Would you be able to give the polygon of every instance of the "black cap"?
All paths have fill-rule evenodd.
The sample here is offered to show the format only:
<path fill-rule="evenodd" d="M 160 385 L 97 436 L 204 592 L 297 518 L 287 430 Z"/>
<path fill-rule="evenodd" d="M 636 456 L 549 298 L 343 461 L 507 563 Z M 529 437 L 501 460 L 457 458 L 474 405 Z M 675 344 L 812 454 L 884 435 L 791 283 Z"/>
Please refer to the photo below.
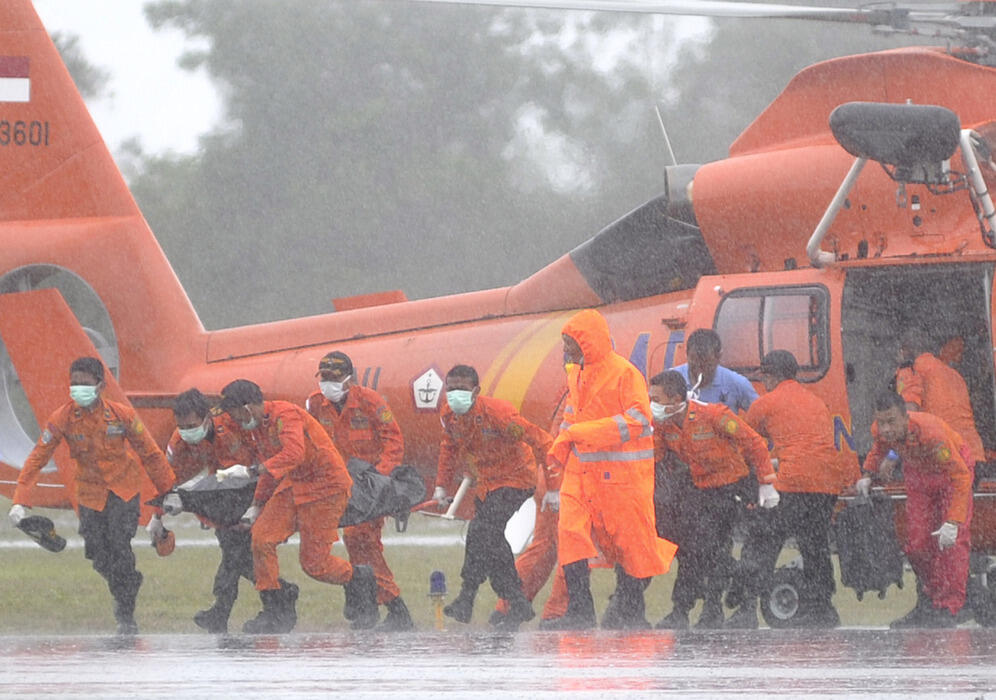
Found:
<path fill-rule="evenodd" d="M 317 375 L 323 372 L 330 372 L 341 373 L 346 377 L 352 376 L 353 372 L 353 366 L 350 358 L 345 353 L 338 351 L 333 351 L 328 353 L 320 360 Z"/>
<path fill-rule="evenodd" d="M 798 362 L 791 352 L 784 350 L 775 350 L 765 355 L 761 362 L 761 372 L 773 375 L 780 378 L 789 379 L 794 379 L 798 371 Z"/>

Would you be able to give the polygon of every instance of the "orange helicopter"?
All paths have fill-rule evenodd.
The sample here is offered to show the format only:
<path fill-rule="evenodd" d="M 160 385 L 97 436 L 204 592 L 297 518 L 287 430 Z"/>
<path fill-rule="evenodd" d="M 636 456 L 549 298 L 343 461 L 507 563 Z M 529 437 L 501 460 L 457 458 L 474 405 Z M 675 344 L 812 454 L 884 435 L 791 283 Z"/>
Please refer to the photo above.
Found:
<path fill-rule="evenodd" d="M 414 301 L 395 291 L 335 300 L 336 313 L 206 332 L 116 166 L 30 0 L 11 0 L 0 6 L 0 368 L 0 493 L 10 498 L 20 467 L 39 434 L 38 424 L 66 399 L 66 369 L 77 355 L 99 355 L 110 369 L 108 396 L 133 403 L 160 444 L 173 430 L 172 399 L 191 386 L 213 394 L 235 377 L 257 381 L 268 397 L 300 402 L 314 389 L 314 371 L 323 354 L 337 348 L 353 357 L 357 380 L 386 396 L 406 437 L 406 459 L 432 484 L 440 435 L 437 413 L 445 372 L 457 362 L 476 365 L 484 393 L 509 400 L 541 427 L 549 425 L 565 395 L 560 328 L 577 309 L 596 306 L 608 319 L 616 347 L 648 376 L 684 361 L 684 338 L 693 328 L 712 327 L 723 338 L 723 363 L 757 381 L 762 355 L 776 348 L 794 352 L 804 380 L 827 402 L 835 416 L 839 448 L 863 455 L 869 448 L 872 399 L 891 379 L 898 332 L 914 321 L 929 323 L 937 342 L 960 337 L 963 347 L 959 368 L 971 389 L 977 425 L 988 450 L 996 450 L 996 387 L 991 330 L 996 259 L 996 210 L 989 192 L 996 180 L 996 45 L 996 3 L 953 3 L 945 10 L 844 10 L 730 3 L 549 2 L 488 4 L 704 14 L 818 18 L 922 30 L 925 25 L 957 44 L 952 48 L 908 48 L 830 60 L 802 70 L 731 146 L 729 158 L 708 164 L 669 166 L 660 194 L 528 278 L 509 287 Z M 972 534 L 975 552 L 996 554 L 996 484 L 981 466 Z M 63 447 L 31 496 L 34 506 L 73 507 L 66 483 L 74 468 Z M 976 571 L 996 622 L 996 604 L 989 599 L 987 556 Z"/>

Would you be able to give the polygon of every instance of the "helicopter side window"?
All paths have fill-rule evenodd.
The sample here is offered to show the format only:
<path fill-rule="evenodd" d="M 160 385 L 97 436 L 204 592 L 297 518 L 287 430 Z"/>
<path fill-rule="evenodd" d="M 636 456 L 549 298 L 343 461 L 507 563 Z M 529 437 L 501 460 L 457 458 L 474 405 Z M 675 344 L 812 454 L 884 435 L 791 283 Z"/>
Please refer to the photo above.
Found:
<path fill-rule="evenodd" d="M 714 326 L 723 344 L 722 363 L 754 381 L 760 381 L 760 360 L 766 354 L 774 350 L 787 350 L 794 355 L 799 365 L 798 379 L 802 382 L 815 382 L 824 375 L 829 365 L 829 294 L 824 287 L 799 287 L 793 288 L 735 290 L 720 303 Z"/>

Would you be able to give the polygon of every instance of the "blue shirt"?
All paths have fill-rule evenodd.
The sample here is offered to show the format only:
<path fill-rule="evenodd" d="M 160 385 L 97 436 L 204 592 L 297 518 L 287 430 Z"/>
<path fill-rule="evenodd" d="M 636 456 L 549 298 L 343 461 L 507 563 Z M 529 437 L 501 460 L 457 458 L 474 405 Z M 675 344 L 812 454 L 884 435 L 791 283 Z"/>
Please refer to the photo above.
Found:
<path fill-rule="evenodd" d="M 747 378 L 733 371 L 722 366 L 717 366 L 713 380 L 709 385 L 698 388 L 698 400 L 708 403 L 723 403 L 735 414 L 741 410 L 746 411 L 759 396 Z M 691 388 L 695 380 L 689 377 L 687 363 L 673 368 L 683 375 Z"/>

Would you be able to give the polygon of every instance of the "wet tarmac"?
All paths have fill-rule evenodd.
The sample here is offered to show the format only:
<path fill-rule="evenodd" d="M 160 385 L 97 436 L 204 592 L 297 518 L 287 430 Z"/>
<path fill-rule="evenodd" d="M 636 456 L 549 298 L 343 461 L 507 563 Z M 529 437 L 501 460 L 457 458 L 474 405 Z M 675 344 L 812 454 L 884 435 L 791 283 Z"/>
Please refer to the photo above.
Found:
<path fill-rule="evenodd" d="M 310 698 L 332 695 L 354 698 L 503 697 L 542 698 L 557 695 L 584 697 L 769 697 L 996 698 L 996 629 L 963 628 L 954 630 L 904 631 L 853 629 L 811 632 L 778 630 L 739 632 L 554 633 L 529 630 L 516 634 L 453 630 L 384 635 L 375 633 L 295 634 L 278 637 L 187 635 L 143 635 L 133 638 L 99 637 L 0 637 L 0 696 L 22 698 L 89 698 L 180 697 Z"/>

